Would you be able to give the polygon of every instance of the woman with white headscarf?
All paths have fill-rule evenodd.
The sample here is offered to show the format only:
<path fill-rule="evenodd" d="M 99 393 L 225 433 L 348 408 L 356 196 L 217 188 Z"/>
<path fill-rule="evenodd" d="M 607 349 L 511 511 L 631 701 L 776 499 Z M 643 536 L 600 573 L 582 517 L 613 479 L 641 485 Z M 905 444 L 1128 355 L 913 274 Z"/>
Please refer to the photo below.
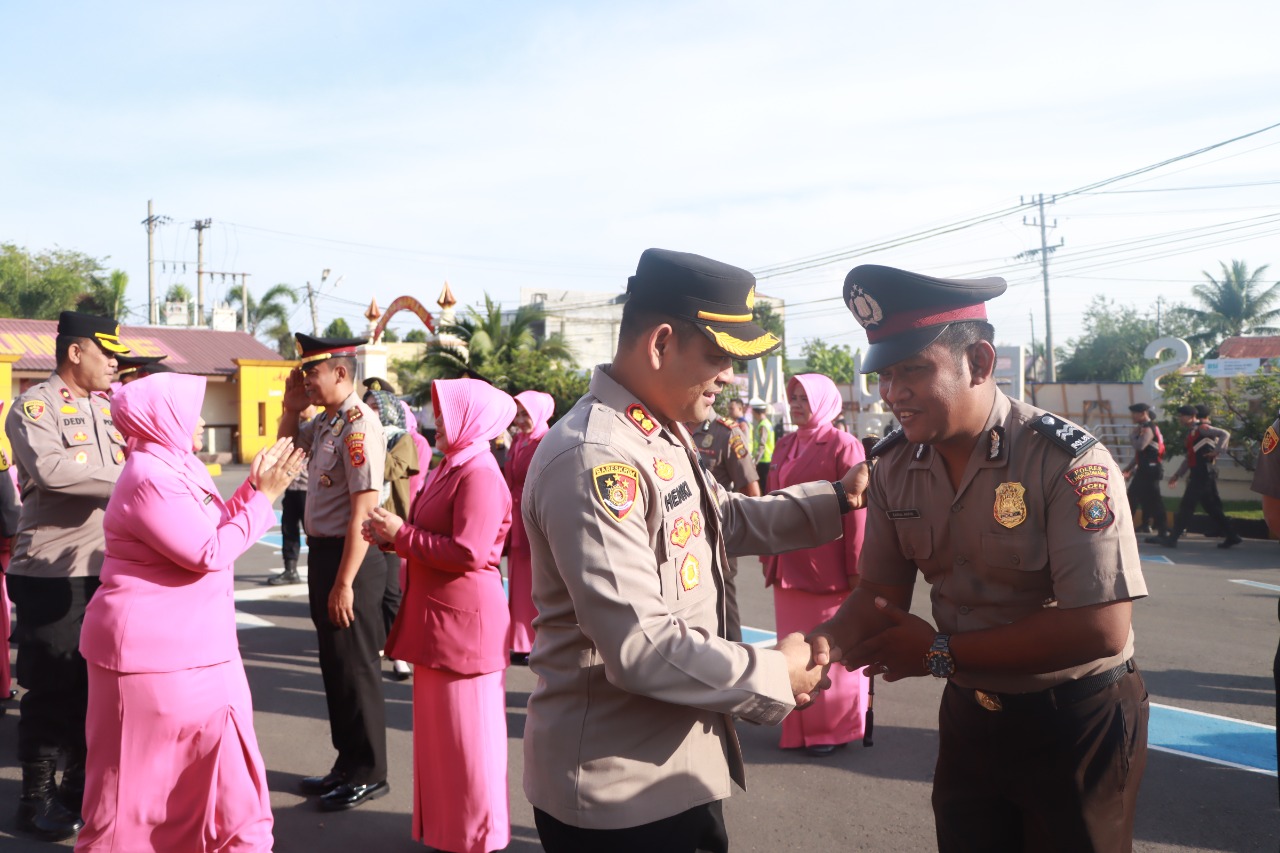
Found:
<path fill-rule="evenodd" d="M 833 616 L 857 582 L 859 557 L 865 526 L 865 510 L 857 510 L 843 516 L 844 538 L 816 547 L 763 558 L 767 585 L 774 589 L 776 627 L 779 637 L 797 630 L 804 633 Z M 833 380 L 821 374 L 793 375 L 787 386 L 791 419 L 799 429 L 778 439 L 768 477 L 768 492 L 814 480 L 838 480 L 852 467 L 866 458 L 862 444 L 853 436 L 833 426 L 833 421 L 842 411 L 842 398 Z M 867 679 L 860 669 L 850 673 L 839 667 L 831 667 L 832 687 L 823 692 L 821 700 L 800 714 L 790 714 L 782 721 L 781 748 L 804 748 L 811 754 L 822 757 L 863 736 Z"/>
<path fill-rule="evenodd" d="M 431 472 L 406 521 L 380 507 L 373 510 L 363 532 L 368 540 L 409 560 L 404 598 L 386 647 L 388 656 L 413 663 L 413 838 L 433 848 L 461 853 L 484 853 L 506 847 L 510 840 L 505 683 L 509 618 L 499 565 L 506 534 L 511 522 L 511 496 L 488 443 L 512 422 L 517 406 L 509 395 L 478 379 L 457 379 L 432 382 L 438 448 L 444 453 L 444 462 Z"/>

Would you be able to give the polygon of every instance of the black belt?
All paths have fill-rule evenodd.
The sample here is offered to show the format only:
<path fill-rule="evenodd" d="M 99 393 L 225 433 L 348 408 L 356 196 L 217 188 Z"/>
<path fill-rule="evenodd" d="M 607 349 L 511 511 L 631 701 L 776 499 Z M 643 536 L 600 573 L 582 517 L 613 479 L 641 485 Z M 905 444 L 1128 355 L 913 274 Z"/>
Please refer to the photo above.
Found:
<path fill-rule="evenodd" d="M 1032 693 L 997 693 L 976 689 L 956 688 L 971 694 L 978 704 L 989 711 L 1011 711 L 1016 712 L 1059 709 L 1068 707 L 1092 696 L 1136 670 L 1136 665 L 1132 658 L 1109 670 Z"/>

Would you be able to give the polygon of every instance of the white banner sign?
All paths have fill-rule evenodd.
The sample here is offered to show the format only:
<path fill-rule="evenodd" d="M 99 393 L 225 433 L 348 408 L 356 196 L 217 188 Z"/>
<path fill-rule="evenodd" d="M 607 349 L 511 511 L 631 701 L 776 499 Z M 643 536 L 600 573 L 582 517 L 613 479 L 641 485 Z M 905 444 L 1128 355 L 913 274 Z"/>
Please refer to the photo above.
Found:
<path fill-rule="evenodd" d="M 1254 375 L 1260 372 L 1261 358 L 1221 358 L 1205 360 L 1205 375 L 1216 378 Z"/>

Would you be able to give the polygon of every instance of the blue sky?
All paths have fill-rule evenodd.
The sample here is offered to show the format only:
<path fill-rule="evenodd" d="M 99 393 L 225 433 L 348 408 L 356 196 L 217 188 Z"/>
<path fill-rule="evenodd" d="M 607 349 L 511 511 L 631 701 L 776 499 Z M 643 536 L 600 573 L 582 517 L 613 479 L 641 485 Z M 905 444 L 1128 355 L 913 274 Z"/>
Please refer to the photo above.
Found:
<path fill-rule="evenodd" d="M 446 278 L 465 305 L 488 293 L 514 307 L 521 286 L 618 292 L 648 245 L 694 251 L 759 271 L 794 259 L 830 254 L 1014 206 L 1022 195 L 1063 192 L 1279 122 L 1280 63 L 1269 40 L 1280 28 L 1280 7 L 1258 3 L 1086 3 L 1049 10 L 1045 4 L 866 4 L 473 2 L 5 4 L 0 13 L 0 80 L 9 120 L 0 136 L 0 239 L 40 250 L 57 245 L 104 257 L 131 275 L 130 303 L 146 316 L 146 199 L 175 221 L 157 232 L 157 255 L 172 262 L 157 274 L 161 291 L 177 280 L 194 287 L 195 219 L 207 217 L 206 260 L 210 269 L 249 272 L 255 292 L 280 281 L 299 287 L 333 269 L 320 301 L 321 324 L 341 314 L 354 323 L 372 295 L 383 305 L 405 292 L 432 304 Z M 1051 265 L 1056 343 L 1078 334 L 1083 307 L 1098 293 L 1148 311 L 1158 298 L 1184 301 L 1201 271 L 1234 257 L 1280 269 L 1279 129 L 1109 188 L 1128 192 L 1066 198 L 1048 209 L 1065 244 Z M 991 309 L 1002 343 L 1043 335 L 1044 305 L 1038 267 L 1013 257 L 1040 242 L 1018 210 L 983 226 L 762 281 L 761 291 L 788 299 L 791 351 L 812 336 L 857 346 L 865 340 L 837 299 L 845 272 L 857 262 L 887 263 L 942 275 L 1003 274 L 1012 287 Z M 305 307 L 293 327 L 308 331 Z"/>

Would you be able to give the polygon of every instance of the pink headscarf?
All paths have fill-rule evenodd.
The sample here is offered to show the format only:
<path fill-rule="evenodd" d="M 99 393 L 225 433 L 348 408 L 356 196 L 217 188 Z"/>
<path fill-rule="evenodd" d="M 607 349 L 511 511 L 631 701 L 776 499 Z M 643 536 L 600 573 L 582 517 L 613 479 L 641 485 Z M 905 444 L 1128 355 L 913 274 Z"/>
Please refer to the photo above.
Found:
<path fill-rule="evenodd" d="M 432 400 L 437 416 L 444 419 L 447 444 L 442 470 L 457 466 L 483 452 L 489 452 L 489 442 L 508 427 L 516 414 L 516 402 L 510 395 L 480 380 L 465 378 L 449 380 L 437 380 L 432 383 Z"/>
<path fill-rule="evenodd" d="M 822 374 L 809 373 L 795 375 L 789 380 L 787 388 L 789 395 L 793 392 L 796 384 L 800 385 L 806 395 L 811 414 L 807 424 L 798 428 L 803 431 L 809 431 L 831 423 L 842 409 L 843 402 L 838 388 L 830 378 Z"/>
<path fill-rule="evenodd" d="M 160 373 L 124 386 L 112 397 L 111 407 L 114 424 L 126 438 L 132 440 L 134 452 L 144 452 L 158 459 L 180 473 L 188 475 L 210 492 L 217 492 L 207 468 L 192 453 L 192 437 L 199 420 L 206 387 L 206 378 L 197 375 L 174 373 Z"/>
<path fill-rule="evenodd" d="M 531 428 L 525 437 L 526 440 L 537 440 L 544 436 L 549 430 L 548 421 L 554 412 L 555 406 L 555 400 L 553 396 L 544 392 L 532 390 L 527 390 L 519 393 L 514 398 L 529 414 L 532 424 Z"/>

